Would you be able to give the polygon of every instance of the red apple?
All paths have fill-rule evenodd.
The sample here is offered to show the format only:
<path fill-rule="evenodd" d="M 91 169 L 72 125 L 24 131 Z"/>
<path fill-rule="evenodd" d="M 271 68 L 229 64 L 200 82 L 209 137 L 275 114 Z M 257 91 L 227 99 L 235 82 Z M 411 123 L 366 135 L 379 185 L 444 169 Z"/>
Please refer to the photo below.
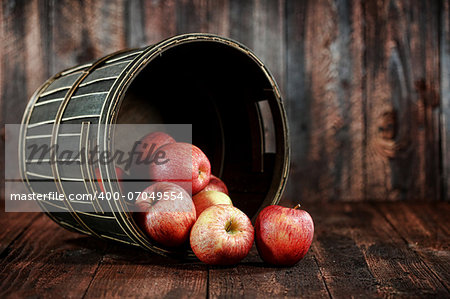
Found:
<path fill-rule="evenodd" d="M 172 143 L 163 146 L 155 154 L 155 161 L 150 168 L 150 176 L 153 180 L 160 181 L 169 181 L 179 185 L 185 189 L 189 194 L 194 194 L 200 191 L 209 183 L 211 170 L 210 162 L 204 153 L 196 146 L 186 143 Z"/>
<path fill-rule="evenodd" d="M 198 218 L 191 231 L 190 238 L 190 244 L 193 251 L 198 258 L 203 262 L 214 265 L 229 265 L 237 263 L 247 256 L 252 246 L 254 239 L 254 230 L 250 220 L 243 212 L 231 205 L 221 205 L 212 206 L 206 209 Z"/>
<path fill-rule="evenodd" d="M 211 206 L 221 204 L 225 204 L 232 205 L 232 201 L 228 195 L 222 192 L 212 190 L 210 191 L 202 191 L 193 196 L 192 200 L 193 200 L 196 209 L 196 213 L 197 217 L 198 218 L 203 211 Z"/>
<path fill-rule="evenodd" d="M 176 142 L 174 138 L 167 134 L 163 132 L 153 132 L 148 134 L 140 139 L 138 144 L 135 149 L 135 152 L 139 154 L 137 158 L 130 171 L 130 177 L 135 181 L 145 180 L 149 180 L 149 169 L 152 163 L 150 162 L 153 156 L 159 148 L 167 144 L 174 143 Z"/>
<path fill-rule="evenodd" d="M 101 174 L 100 175 L 100 170 L 101 169 L 97 168 L 95 170 L 95 179 L 97 180 L 100 190 L 100 191 L 104 193 L 105 191 Z M 123 190 L 123 186 L 121 181 L 122 181 L 125 175 L 124 171 L 120 168 L 119 167 L 115 167 L 116 172 L 116 176 L 119 184 L 120 189 Z"/>
<path fill-rule="evenodd" d="M 279 265 L 290 266 L 295 264 L 305 256 L 312 242 L 314 231 L 314 226 L 312 218 L 306 211 L 298 209 L 299 205 L 293 209 L 275 205 L 271 205 L 262 210 L 257 217 L 255 224 L 256 245 L 261 258 L 266 262 L 275 265 Z"/>
<path fill-rule="evenodd" d="M 229 193 L 227 187 L 223 181 L 217 177 L 211 174 L 210 182 L 209 183 L 202 191 L 210 191 L 214 190 L 222 192 L 228 195 L 229 195 Z"/>
<path fill-rule="evenodd" d="M 142 159 L 147 159 L 148 155 L 152 155 L 152 153 L 155 153 L 158 149 L 164 145 L 176 142 L 174 138 L 173 138 L 169 135 L 163 132 L 154 132 L 148 134 L 142 138 L 141 137 L 140 143 L 137 147 L 136 150 L 137 152 L 142 153 Z"/>
<path fill-rule="evenodd" d="M 183 244 L 189 237 L 190 231 L 196 220 L 196 216 L 195 207 L 189 194 L 181 187 L 172 183 L 166 182 L 160 182 L 152 185 L 145 189 L 136 200 L 136 205 L 139 212 L 135 213 L 135 218 L 138 224 L 145 233 L 153 240 L 163 245 L 171 247 Z"/>

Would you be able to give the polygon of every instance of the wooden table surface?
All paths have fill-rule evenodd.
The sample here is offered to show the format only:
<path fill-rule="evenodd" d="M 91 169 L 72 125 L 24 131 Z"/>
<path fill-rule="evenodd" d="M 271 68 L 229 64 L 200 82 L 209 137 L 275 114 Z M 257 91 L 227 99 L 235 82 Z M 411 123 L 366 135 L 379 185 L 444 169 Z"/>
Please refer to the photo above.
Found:
<path fill-rule="evenodd" d="M 255 298 L 278 297 L 388 297 L 392 296 L 409 297 L 450 297 L 450 227 L 449 223 L 450 203 L 399 203 L 335 203 L 304 207 L 309 210 L 315 222 L 316 229 L 313 244 L 306 257 L 294 267 L 286 268 L 271 267 L 262 262 L 254 248 L 246 259 L 237 266 L 229 267 L 213 267 L 197 262 L 183 262 L 156 256 L 143 250 L 103 241 L 64 230 L 41 213 L 2 213 L 0 221 L 1 230 L 0 235 L 0 298 L 11 297 L 69 297 L 73 298 L 112 297 L 164 297 L 173 298 L 188 297 L 248 297 Z"/>

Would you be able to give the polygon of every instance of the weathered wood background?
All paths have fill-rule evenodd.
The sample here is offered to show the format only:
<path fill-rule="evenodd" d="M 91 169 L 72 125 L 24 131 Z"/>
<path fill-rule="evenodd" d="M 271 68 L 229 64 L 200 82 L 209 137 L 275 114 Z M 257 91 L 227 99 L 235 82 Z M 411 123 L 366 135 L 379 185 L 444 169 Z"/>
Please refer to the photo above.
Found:
<path fill-rule="evenodd" d="M 1 57 L 0 86 L 2 123 L 19 123 L 27 101 L 33 92 L 44 80 L 62 69 L 97 58 L 122 48 L 148 45 L 177 34 L 192 32 L 210 32 L 236 39 L 251 48 L 266 63 L 280 85 L 287 106 L 292 142 L 292 166 L 286 197 L 287 201 L 378 200 L 437 200 L 450 197 L 448 190 L 450 167 L 450 41 L 449 1 L 402 1 L 312 0 L 304 1 L 276 0 L 153 0 L 149 1 L 89 0 L 84 1 L 52 0 L 17 1 L 5 0 L 0 5 L 1 31 Z M 3 143 L 1 149 L 3 165 Z"/>

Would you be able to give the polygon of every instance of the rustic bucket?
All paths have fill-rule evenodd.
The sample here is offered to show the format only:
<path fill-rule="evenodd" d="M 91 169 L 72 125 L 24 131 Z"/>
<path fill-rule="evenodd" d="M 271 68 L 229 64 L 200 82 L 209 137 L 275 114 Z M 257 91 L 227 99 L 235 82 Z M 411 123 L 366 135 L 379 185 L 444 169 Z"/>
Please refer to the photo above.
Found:
<path fill-rule="evenodd" d="M 57 163 L 36 167 L 32 161 L 26 161 L 26 143 L 39 141 L 44 144 L 55 145 L 63 138 L 72 142 L 76 146 L 87 143 L 93 139 L 100 148 L 107 150 L 113 147 L 112 132 L 106 130 L 89 131 L 90 125 L 99 124 L 161 122 L 170 123 L 193 124 L 193 143 L 199 146 L 210 158 L 213 171 L 227 183 L 234 204 L 253 218 L 264 206 L 278 203 L 284 190 L 289 168 L 289 145 L 286 115 L 278 88 L 274 79 L 262 62 L 246 47 L 230 39 L 208 34 L 187 34 L 170 38 L 148 47 L 117 52 L 90 63 L 77 66 L 59 73 L 43 84 L 32 97 L 24 113 L 19 144 L 20 168 L 23 181 L 31 192 L 43 193 L 51 191 L 63 192 L 75 183 L 87 193 L 94 192 L 98 187 L 95 183 L 92 167 L 85 165 L 75 172 Z M 45 201 L 39 203 L 48 216 L 64 228 L 105 239 L 109 239 L 141 247 L 166 256 L 193 256 L 189 249 L 168 249 L 160 246 L 144 235 L 134 221 L 130 212 L 88 213 L 78 211 L 76 206 L 65 200 L 59 207 L 62 212 L 50 212 Z M 105 191 L 120 192 L 113 165 L 105 165 L 101 169 Z M 62 132 L 60 124 L 79 124 L 80 132 Z M 34 181 L 50 180 L 45 191 L 34 185 Z M 51 152 L 49 159 L 56 159 Z"/>

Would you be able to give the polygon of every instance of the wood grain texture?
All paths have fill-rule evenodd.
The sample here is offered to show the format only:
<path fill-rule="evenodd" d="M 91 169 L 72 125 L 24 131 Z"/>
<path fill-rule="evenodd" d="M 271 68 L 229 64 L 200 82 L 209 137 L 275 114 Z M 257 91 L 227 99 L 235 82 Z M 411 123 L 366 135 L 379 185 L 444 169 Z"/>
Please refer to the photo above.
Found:
<path fill-rule="evenodd" d="M 49 65 L 48 46 L 50 35 L 45 17 L 50 1 L 6 1 L 2 1 L 1 5 L 2 23 L 2 33 L 1 60 L 0 103 L 2 107 L 0 108 L 1 114 L 0 118 L 2 123 L 0 142 L 1 199 L 4 195 L 4 170 L 5 148 L 4 143 L 13 132 L 8 132 L 4 124 L 17 124 L 21 121 L 23 112 L 30 96 L 50 76 Z M 15 170 L 9 170 L 12 177 L 19 177 Z M 9 140 L 15 140 L 12 136 Z"/>
<path fill-rule="evenodd" d="M 111 53 L 127 47 L 126 35 L 125 4 L 123 1 L 64 1 L 54 1 L 50 9 L 48 17 L 52 25 L 52 69 L 54 73 L 63 69 L 94 60 Z"/>
<path fill-rule="evenodd" d="M 85 296 L 87 298 L 122 298 L 126 297 L 139 298 L 205 298 L 207 290 L 207 282 L 208 272 L 206 264 L 196 263 L 186 263 L 175 260 L 171 260 L 136 248 L 115 246 L 111 246 L 103 257 L 95 277 L 90 284 Z"/>
<path fill-rule="evenodd" d="M 113 52 L 126 48 L 125 25 L 125 8 L 124 1 L 116 0 L 88 0 L 83 2 L 83 12 L 85 15 L 85 24 L 83 30 L 90 39 L 91 50 L 95 58 L 99 58 Z"/>
<path fill-rule="evenodd" d="M 378 200 L 415 199 L 439 199 L 441 188 L 439 159 L 440 155 L 439 150 L 439 46 L 439 5 L 438 1 L 370 1 L 365 3 L 364 9 L 365 21 L 365 65 L 366 69 L 364 111 L 366 131 L 365 144 L 366 198 Z"/>
<path fill-rule="evenodd" d="M 236 298 L 240 297 L 251 298 L 281 297 L 330 298 L 316 261 L 314 252 L 312 249 L 302 261 L 294 267 L 284 268 L 271 267 L 265 264 L 260 258 L 255 247 L 253 247 L 248 256 L 238 265 L 234 267 L 209 267 L 209 297 L 214 298 L 225 297 Z"/>
<path fill-rule="evenodd" d="M 4 125 L 5 123 L 3 113 L 3 106 L 2 104 L 4 100 L 3 98 L 4 90 L 5 71 L 3 67 L 4 51 L 3 45 L 0 49 L 0 125 L 1 123 L 0 131 L 0 181 L 2 182 L 0 185 L 0 190 L 1 194 L 0 199 L 0 206 L 4 211 L 4 192 L 5 186 L 4 182 L 5 178 L 5 158 L 4 160 L 5 152 L 5 129 Z M 7 35 L 5 27 L 3 8 L 3 5 L 0 5 L 0 37 L 2 41 L 6 41 L 6 35 Z"/>
<path fill-rule="evenodd" d="M 359 200 L 364 197 L 363 148 L 362 79 L 363 71 L 363 14 L 360 1 L 322 1 L 288 1 L 286 10 L 287 50 L 287 104 L 292 143 L 292 166 L 290 179 L 293 183 L 288 185 L 287 196 L 304 201 Z"/>
<path fill-rule="evenodd" d="M 205 32 L 228 36 L 229 29 L 228 0 L 222 0 L 216 1 L 212 0 L 183 0 L 177 1 L 176 8 L 176 28 L 177 34 L 200 32 Z"/>
<path fill-rule="evenodd" d="M 144 29 L 146 42 L 149 44 L 153 44 L 158 42 L 169 37 L 176 35 L 176 0 L 168 0 L 166 1 L 146 1 L 143 9 L 141 7 L 137 8 L 141 11 L 144 10 Z"/>
<path fill-rule="evenodd" d="M 0 294 L 1 298 L 18 297 L 41 297 L 50 294 L 54 297 L 81 298 L 93 277 L 106 248 L 107 243 L 95 239 L 66 231 L 46 217 L 42 216 L 37 219 L 12 245 L 8 253 L 0 262 Z"/>
<path fill-rule="evenodd" d="M 281 0 L 276 1 L 272 0 L 254 0 L 253 5 L 252 14 L 250 18 L 252 20 L 252 24 L 251 28 L 253 28 L 252 39 L 249 43 L 250 47 L 263 62 L 271 72 L 275 78 L 283 94 L 285 83 L 286 68 L 285 61 L 285 41 L 285 24 L 284 20 L 285 16 L 285 1 Z"/>
<path fill-rule="evenodd" d="M 363 298 L 367 298 L 372 296 L 378 292 L 378 281 L 371 272 L 370 267 L 367 263 L 363 252 L 354 239 L 355 234 L 352 232 L 352 228 L 362 221 L 355 215 L 355 211 L 347 206 L 346 211 L 341 203 L 340 205 L 335 204 L 332 206 L 326 206 L 326 210 L 320 211 L 318 208 L 303 206 L 311 215 L 314 220 L 315 226 L 315 236 L 312 245 L 319 266 L 328 289 L 332 297 L 354 297 L 359 296 Z"/>
<path fill-rule="evenodd" d="M 439 202 L 438 203 L 409 205 L 405 203 L 392 204 L 384 203 L 375 204 L 376 206 L 398 233 L 406 243 L 408 247 L 415 251 L 426 263 L 431 272 L 437 277 L 447 290 L 450 290 L 450 260 L 450 247 L 447 241 L 450 236 L 450 204 Z"/>
<path fill-rule="evenodd" d="M 93 47 L 92 42 L 84 26 L 87 25 L 82 3 L 68 0 L 54 1 L 49 13 L 47 20 L 52 24 L 51 33 L 50 53 L 47 53 L 51 60 L 52 75 L 62 70 L 94 59 Z"/>
<path fill-rule="evenodd" d="M 2 229 L 0 232 L 0 256 L 5 257 L 8 253 L 8 249 L 10 249 L 11 243 L 15 241 L 37 218 L 44 216 L 40 213 L 6 213 L 2 211 L 0 214 L 0 226 Z M 3 209 L 5 207 L 0 207 Z"/>
<path fill-rule="evenodd" d="M 449 245 L 450 231 L 448 218 L 450 205 L 444 202 L 434 203 L 391 203 L 325 203 L 321 205 L 304 206 L 311 214 L 315 222 L 315 234 L 312 247 L 303 260 L 293 267 L 273 267 L 262 262 L 254 247 L 249 256 L 236 266 L 224 267 L 208 266 L 199 262 L 183 262 L 157 256 L 137 248 L 109 243 L 64 230 L 42 214 L 33 221 L 25 219 L 30 214 L 12 215 L 0 218 L 0 224 L 8 229 L 1 233 L 2 241 L 0 245 L 8 244 L 0 255 L 0 297 L 5 298 L 32 297 L 56 298 L 95 298 L 101 297 L 114 298 L 130 297 L 137 298 L 216 298 L 220 297 L 275 298 L 332 298 L 336 297 L 385 298 L 449 298 Z"/>
<path fill-rule="evenodd" d="M 446 201 L 450 200 L 450 5 L 449 1 L 442 1 L 441 13 L 440 18 L 441 22 L 440 51 L 440 74 L 441 82 L 440 80 L 442 109 L 442 125 L 441 129 L 442 143 L 442 161 L 444 188 L 443 196 Z"/>
<path fill-rule="evenodd" d="M 315 232 L 317 236 L 312 245 L 325 280 L 332 297 L 373 297 L 375 293 L 380 297 L 414 297 L 418 294 L 425 296 L 435 296 L 444 298 L 450 294 L 442 282 L 445 276 L 439 276 L 430 269 L 429 263 L 425 260 L 406 244 L 395 228 L 384 218 L 383 214 L 366 204 L 333 203 L 325 206 L 326 213 L 323 208 L 311 207 L 311 214 L 315 222 Z M 400 222 L 399 226 L 404 229 L 408 229 L 408 223 Z M 409 231 L 407 235 L 414 236 L 415 232 Z M 396 209 L 399 204 L 393 205 Z M 443 268 L 449 269 L 444 264 Z"/>
<path fill-rule="evenodd" d="M 49 33 L 45 21 L 45 8 L 41 8 L 40 4 L 44 7 L 49 3 L 43 0 L 41 4 L 36 1 L 19 2 L 15 1 L 3 1 L 2 4 L 2 55 L 1 59 L 2 77 L 1 101 L 2 105 L 2 119 L 5 124 L 16 124 L 20 122 L 23 111 L 29 98 L 32 94 L 49 76 L 48 65 L 47 45 L 49 38 Z"/>

